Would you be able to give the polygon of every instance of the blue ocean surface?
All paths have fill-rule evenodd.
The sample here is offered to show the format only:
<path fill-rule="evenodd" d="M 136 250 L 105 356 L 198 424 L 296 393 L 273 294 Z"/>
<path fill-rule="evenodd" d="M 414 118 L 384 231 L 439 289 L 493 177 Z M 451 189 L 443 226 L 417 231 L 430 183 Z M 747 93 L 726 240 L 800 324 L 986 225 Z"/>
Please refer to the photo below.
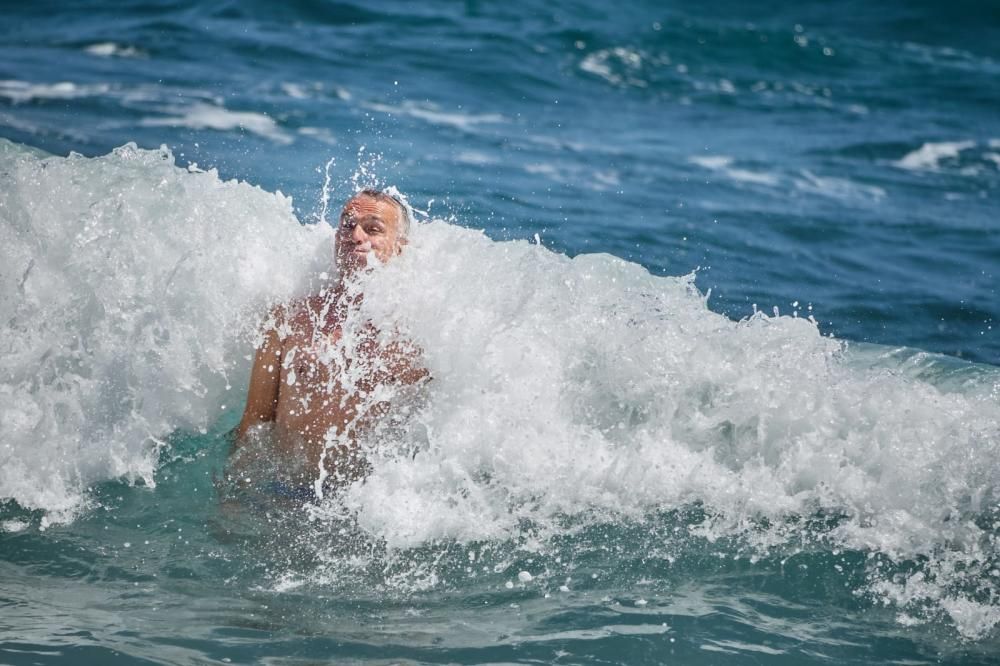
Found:
<path fill-rule="evenodd" d="M 0 664 L 412 663 L 707 664 L 780 663 L 996 664 L 1000 643 L 1000 5 L 990 2 L 627 2 L 237 2 L 81 0 L 0 5 Z M 366 279 L 365 316 L 416 340 L 435 381 L 401 429 L 366 445 L 371 474 L 320 502 L 260 486 L 231 495 L 219 483 L 246 392 L 255 331 L 270 303 L 308 292 L 332 267 L 332 227 L 345 198 L 365 186 L 398 187 L 420 221 L 404 254 Z"/>

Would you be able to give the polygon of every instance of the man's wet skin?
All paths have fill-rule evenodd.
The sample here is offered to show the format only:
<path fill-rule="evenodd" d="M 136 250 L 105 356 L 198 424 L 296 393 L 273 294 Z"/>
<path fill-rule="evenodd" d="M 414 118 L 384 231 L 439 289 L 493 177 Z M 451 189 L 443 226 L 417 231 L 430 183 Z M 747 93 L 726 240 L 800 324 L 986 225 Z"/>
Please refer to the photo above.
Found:
<path fill-rule="evenodd" d="M 401 211 L 394 201 L 360 194 L 345 205 L 337 232 L 336 254 L 342 281 L 319 294 L 275 309 L 265 328 L 265 334 L 254 363 L 245 413 L 236 431 L 237 452 L 256 426 L 274 426 L 267 443 L 255 449 L 261 456 L 273 457 L 289 482 L 310 484 L 322 470 L 338 481 L 348 481 L 364 474 L 365 464 L 357 444 L 357 437 L 387 415 L 390 403 L 376 397 L 376 392 L 392 395 L 394 387 L 421 382 L 428 374 L 420 365 L 415 350 L 404 341 L 379 342 L 379 331 L 369 322 L 350 327 L 345 335 L 344 327 L 350 309 L 356 307 L 359 296 L 348 297 L 343 280 L 351 280 L 373 260 L 387 262 L 399 253 L 405 241 L 401 235 Z"/>

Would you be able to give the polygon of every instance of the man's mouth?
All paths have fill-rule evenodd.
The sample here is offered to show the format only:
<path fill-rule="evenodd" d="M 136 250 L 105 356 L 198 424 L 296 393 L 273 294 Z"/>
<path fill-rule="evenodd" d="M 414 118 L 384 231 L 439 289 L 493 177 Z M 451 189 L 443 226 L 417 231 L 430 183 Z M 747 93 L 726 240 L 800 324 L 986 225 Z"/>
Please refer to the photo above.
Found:
<path fill-rule="evenodd" d="M 356 257 L 362 257 L 367 255 L 370 250 L 365 249 L 357 247 L 346 247 L 342 249 L 344 254 Z"/>

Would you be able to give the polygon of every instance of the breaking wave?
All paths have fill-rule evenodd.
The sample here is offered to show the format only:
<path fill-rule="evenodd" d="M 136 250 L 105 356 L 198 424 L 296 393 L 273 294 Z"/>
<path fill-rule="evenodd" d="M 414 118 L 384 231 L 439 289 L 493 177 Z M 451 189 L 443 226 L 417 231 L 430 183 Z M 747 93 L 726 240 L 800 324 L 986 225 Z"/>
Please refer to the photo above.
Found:
<path fill-rule="evenodd" d="M 410 549 L 431 543 L 553 538 L 575 525 L 638 520 L 695 507 L 702 518 L 686 527 L 692 539 L 739 541 L 752 558 L 803 546 L 864 553 L 873 564 L 857 593 L 897 604 L 909 623 L 945 616 L 968 637 L 985 636 L 1000 620 L 1000 372 L 913 350 L 847 344 L 822 334 L 812 318 L 774 312 L 734 321 L 712 311 L 692 276 L 657 277 L 635 264 L 602 253 L 566 257 L 525 241 L 501 242 L 444 220 L 420 223 L 405 254 L 365 277 L 362 317 L 405 333 L 420 347 L 431 376 L 426 403 L 411 416 L 412 456 L 376 456 L 371 475 L 311 511 L 320 521 L 349 512 L 359 529 L 393 549 Z M 269 303 L 314 289 L 330 264 L 332 233 L 327 225 L 302 225 L 284 195 L 175 165 L 170 151 L 124 146 L 105 156 L 58 158 L 5 142 L 0 145 L 0 238 L 7 258 L 0 270 L 0 309 L 7 331 L 0 360 L 0 496 L 64 521 L 86 504 L 88 486 L 119 477 L 151 484 L 165 438 L 177 431 L 207 431 L 243 407 L 253 331 Z"/>

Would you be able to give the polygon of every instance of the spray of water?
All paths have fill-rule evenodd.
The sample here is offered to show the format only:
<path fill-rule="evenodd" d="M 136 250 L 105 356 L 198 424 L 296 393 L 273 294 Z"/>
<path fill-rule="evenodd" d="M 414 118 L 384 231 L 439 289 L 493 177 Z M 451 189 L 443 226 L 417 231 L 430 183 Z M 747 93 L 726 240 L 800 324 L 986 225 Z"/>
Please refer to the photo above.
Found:
<path fill-rule="evenodd" d="M 365 273 L 352 288 L 364 294 L 344 320 L 345 340 L 329 348 L 330 359 L 350 356 L 365 328 L 373 325 L 382 343 L 405 339 L 418 349 L 431 378 L 389 427 L 365 429 L 360 438 L 371 468 L 367 476 L 311 507 L 314 522 L 342 525 L 344 518 L 391 553 L 404 553 L 436 542 L 471 543 L 558 539 L 568 526 L 631 522 L 694 506 L 703 517 L 689 535 L 713 543 L 736 539 L 762 554 L 810 539 L 816 547 L 867 553 L 873 562 L 910 563 L 907 570 L 874 567 L 861 593 L 896 603 L 913 617 L 949 617 L 966 637 L 982 636 L 1000 621 L 1000 496 L 1000 378 L 995 369 L 951 364 L 920 353 L 851 348 L 820 333 L 810 319 L 759 313 L 738 323 L 710 311 L 692 276 L 662 277 L 608 255 L 562 256 L 530 242 L 501 242 L 441 220 L 418 224 L 402 256 Z M 172 431 L 210 428 L 225 410 L 242 408 L 253 332 L 272 304 L 319 293 L 330 266 L 332 234 L 327 225 L 303 226 L 293 217 L 289 199 L 248 185 L 176 168 L 169 153 L 125 146 L 102 158 L 49 158 L 6 144 L 0 155 L 0 240 L 9 259 L 0 267 L 0 313 L 9 330 L 0 359 L 0 495 L 57 517 L 81 506 L 89 484 L 121 477 L 151 482 L 160 444 Z M 402 399 L 391 391 L 363 398 L 372 406 Z"/>

